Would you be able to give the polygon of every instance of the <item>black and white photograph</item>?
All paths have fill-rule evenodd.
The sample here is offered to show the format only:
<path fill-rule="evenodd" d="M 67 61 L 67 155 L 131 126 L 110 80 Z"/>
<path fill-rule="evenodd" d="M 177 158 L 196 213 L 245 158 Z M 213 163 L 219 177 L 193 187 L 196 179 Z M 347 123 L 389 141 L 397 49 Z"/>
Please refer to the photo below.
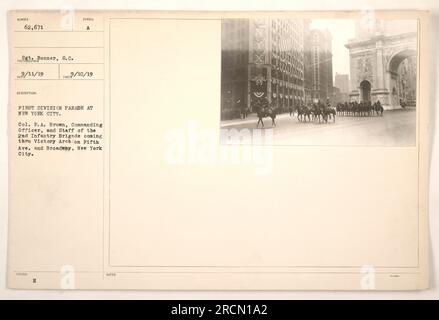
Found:
<path fill-rule="evenodd" d="M 280 18 L 222 19 L 221 42 L 222 47 L 221 62 L 221 117 L 222 143 L 227 144 L 234 140 L 231 136 L 254 130 L 271 131 L 273 145 L 383 146 L 416 146 L 418 39 L 418 20 L 389 20 L 377 19 L 371 14 L 358 19 L 296 19 Z"/>

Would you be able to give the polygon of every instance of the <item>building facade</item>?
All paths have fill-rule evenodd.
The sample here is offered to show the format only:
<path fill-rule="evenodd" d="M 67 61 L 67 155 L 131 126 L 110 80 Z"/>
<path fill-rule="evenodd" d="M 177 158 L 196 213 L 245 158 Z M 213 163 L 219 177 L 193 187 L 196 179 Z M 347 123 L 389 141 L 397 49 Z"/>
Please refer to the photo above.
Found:
<path fill-rule="evenodd" d="M 248 85 L 249 45 L 249 24 L 248 19 L 230 19 L 223 20 L 221 33 L 222 41 L 221 68 L 221 118 L 231 118 L 239 116 L 239 113 L 242 108 L 248 105 L 248 98 L 247 89 Z"/>
<path fill-rule="evenodd" d="M 349 87 L 349 75 L 347 74 L 342 74 L 336 73 L 334 79 L 334 86 L 338 88 L 339 88 L 340 92 L 343 93 L 348 93 L 350 92 Z"/>
<path fill-rule="evenodd" d="M 334 92 L 333 90 L 334 103 L 343 103 L 349 101 L 349 95 L 350 91 L 349 86 L 349 75 L 347 74 L 342 74 L 336 73 L 334 79 Z"/>
<path fill-rule="evenodd" d="M 401 101 L 412 104 L 416 104 L 416 70 L 417 48 L 417 25 L 415 20 L 376 20 L 371 24 L 364 25 L 359 21 L 356 26 L 356 37 L 346 44 L 350 54 L 350 101 L 368 101 L 375 102 L 379 100 L 386 110 L 400 107 Z"/>
<path fill-rule="evenodd" d="M 313 88 L 313 70 L 312 43 L 311 32 L 310 28 L 311 20 L 307 19 L 304 22 L 304 69 L 305 75 L 304 80 L 305 104 L 312 102 Z"/>
<path fill-rule="evenodd" d="M 304 66 L 304 21 L 300 19 L 279 19 L 261 18 L 259 19 L 226 19 L 222 21 L 222 35 L 221 118 L 226 119 L 239 117 L 240 110 L 247 108 L 252 111 L 257 107 L 268 103 L 278 108 L 281 112 L 304 101 L 304 79 L 305 75 Z"/>
<path fill-rule="evenodd" d="M 324 101 L 328 99 L 332 100 L 333 96 L 333 85 L 332 62 L 332 38 L 329 30 L 309 29 L 309 25 L 306 25 L 305 46 L 306 63 L 305 66 L 305 76 L 307 101 L 311 102 Z"/>

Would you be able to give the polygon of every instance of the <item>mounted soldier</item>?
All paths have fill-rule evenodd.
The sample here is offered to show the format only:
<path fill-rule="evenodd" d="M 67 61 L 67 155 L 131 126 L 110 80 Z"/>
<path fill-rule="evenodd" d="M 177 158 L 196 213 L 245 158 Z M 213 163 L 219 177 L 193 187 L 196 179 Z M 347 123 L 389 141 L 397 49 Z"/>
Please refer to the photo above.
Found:
<path fill-rule="evenodd" d="M 262 125 L 262 127 L 264 127 L 263 118 L 266 117 L 270 117 L 272 120 L 272 126 L 276 126 L 275 117 L 276 119 L 276 108 L 271 104 L 267 100 L 265 105 L 263 107 L 259 108 L 257 115 L 258 117 L 257 127 L 258 127 L 260 122 Z"/>

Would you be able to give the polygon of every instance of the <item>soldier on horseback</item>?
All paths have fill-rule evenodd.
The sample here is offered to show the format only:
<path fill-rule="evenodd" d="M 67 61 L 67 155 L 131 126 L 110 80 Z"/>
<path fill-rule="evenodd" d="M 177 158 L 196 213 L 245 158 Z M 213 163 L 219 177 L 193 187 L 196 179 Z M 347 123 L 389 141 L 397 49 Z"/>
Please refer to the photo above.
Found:
<path fill-rule="evenodd" d="M 378 114 L 382 116 L 384 108 L 383 110 L 383 108 L 380 101 L 378 99 L 377 101 L 374 105 L 373 108 L 376 114 L 378 115 Z"/>

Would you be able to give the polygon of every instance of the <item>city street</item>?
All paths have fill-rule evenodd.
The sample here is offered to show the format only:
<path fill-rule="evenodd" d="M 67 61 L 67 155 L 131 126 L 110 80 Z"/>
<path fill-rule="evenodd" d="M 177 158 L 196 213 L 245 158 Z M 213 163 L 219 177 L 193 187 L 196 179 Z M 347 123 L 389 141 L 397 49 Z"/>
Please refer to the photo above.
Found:
<path fill-rule="evenodd" d="M 384 111 L 383 116 L 360 117 L 346 116 L 337 116 L 334 124 L 331 119 L 328 123 L 308 122 L 299 122 L 295 113 L 291 118 L 288 114 L 278 115 L 276 120 L 277 126 L 272 128 L 270 118 L 264 118 L 265 129 L 273 128 L 274 145 L 342 145 L 387 146 L 414 146 L 416 143 L 416 109 L 412 108 L 405 109 Z M 221 121 L 221 129 L 249 129 L 256 128 L 257 118 L 253 113 L 246 119 L 241 119 Z"/>

